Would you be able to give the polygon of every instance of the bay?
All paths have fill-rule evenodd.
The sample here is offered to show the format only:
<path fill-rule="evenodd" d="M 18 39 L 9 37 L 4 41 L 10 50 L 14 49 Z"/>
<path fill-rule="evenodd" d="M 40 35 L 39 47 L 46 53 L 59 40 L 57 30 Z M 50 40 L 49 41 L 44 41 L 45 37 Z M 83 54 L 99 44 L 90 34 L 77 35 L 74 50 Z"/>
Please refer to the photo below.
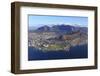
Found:
<path fill-rule="evenodd" d="M 84 58 L 88 58 L 88 51 L 87 44 L 83 45 L 77 46 L 74 47 L 71 47 L 69 51 L 60 50 L 58 51 L 51 51 L 43 52 L 42 50 L 38 50 L 38 49 L 32 47 L 28 47 L 28 59 L 29 61 L 36 60 L 49 60 L 62 59 L 77 59 Z"/>

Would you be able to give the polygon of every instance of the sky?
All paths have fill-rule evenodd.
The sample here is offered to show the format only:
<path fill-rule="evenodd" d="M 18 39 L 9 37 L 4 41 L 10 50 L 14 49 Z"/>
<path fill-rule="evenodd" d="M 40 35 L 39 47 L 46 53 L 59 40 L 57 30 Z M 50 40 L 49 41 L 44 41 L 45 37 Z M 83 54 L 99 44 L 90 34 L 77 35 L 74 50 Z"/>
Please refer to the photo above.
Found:
<path fill-rule="evenodd" d="M 77 16 L 79 17 L 75 16 L 50 16 L 46 15 L 48 16 L 44 15 L 29 15 L 28 17 L 28 21 L 29 27 L 33 26 L 34 27 L 40 27 L 40 26 L 44 25 L 57 24 L 67 24 L 76 25 L 80 25 L 82 27 L 87 27 L 88 23 L 88 17 L 81 17 Z M 41 24 L 42 24 L 43 25 L 41 25 Z M 51 25 L 51 26 L 52 26 L 53 25 Z"/>

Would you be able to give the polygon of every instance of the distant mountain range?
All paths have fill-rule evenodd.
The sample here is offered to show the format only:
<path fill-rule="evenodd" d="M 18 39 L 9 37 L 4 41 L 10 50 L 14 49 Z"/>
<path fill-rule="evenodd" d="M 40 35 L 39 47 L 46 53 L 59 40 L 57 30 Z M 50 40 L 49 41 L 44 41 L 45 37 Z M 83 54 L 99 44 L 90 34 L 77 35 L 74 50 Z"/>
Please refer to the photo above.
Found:
<path fill-rule="evenodd" d="M 88 28 L 87 27 L 83 27 L 70 25 L 60 24 L 62 25 L 53 25 L 51 28 L 49 24 L 49 27 L 48 25 L 44 25 L 34 30 L 32 30 L 32 26 L 30 30 L 29 28 L 29 32 L 57 32 L 61 33 L 59 32 L 64 33 L 70 33 L 71 32 L 80 30 L 82 33 L 87 33 L 88 32 Z"/>

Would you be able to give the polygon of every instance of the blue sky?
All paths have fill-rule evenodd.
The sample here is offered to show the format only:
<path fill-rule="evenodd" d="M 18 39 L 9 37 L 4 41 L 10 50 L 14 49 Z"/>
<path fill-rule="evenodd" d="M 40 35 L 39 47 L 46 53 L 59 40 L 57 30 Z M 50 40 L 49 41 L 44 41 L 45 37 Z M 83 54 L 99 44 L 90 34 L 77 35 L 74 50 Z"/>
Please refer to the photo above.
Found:
<path fill-rule="evenodd" d="M 28 23 L 30 28 L 30 26 L 37 27 L 41 26 L 41 24 L 45 25 L 50 24 L 66 24 L 79 25 L 83 27 L 87 27 L 88 23 L 88 17 L 84 17 L 70 16 L 53 16 L 39 15 L 29 15 L 28 17 L 29 21 L 29 23 Z"/>

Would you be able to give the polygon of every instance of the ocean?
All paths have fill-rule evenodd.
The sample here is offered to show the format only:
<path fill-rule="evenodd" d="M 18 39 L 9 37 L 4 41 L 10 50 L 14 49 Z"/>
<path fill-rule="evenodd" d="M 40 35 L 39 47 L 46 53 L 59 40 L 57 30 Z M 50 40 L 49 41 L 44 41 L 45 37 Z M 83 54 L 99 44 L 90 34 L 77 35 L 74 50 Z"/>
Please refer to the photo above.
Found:
<path fill-rule="evenodd" d="M 44 52 L 35 48 L 31 47 L 28 47 L 28 59 L 29 61 L 38 60 L 49 60 L 62 59 L 75 59 L 84 58 L 88 58 L 88 47 L 86 43 L 85 45 L 81 45 L 73 47 L 71 47 L 69 51 L 63 51 L 65 50 L 61 51 L 63 50 L 59 51 L 52 51 Z"/>

